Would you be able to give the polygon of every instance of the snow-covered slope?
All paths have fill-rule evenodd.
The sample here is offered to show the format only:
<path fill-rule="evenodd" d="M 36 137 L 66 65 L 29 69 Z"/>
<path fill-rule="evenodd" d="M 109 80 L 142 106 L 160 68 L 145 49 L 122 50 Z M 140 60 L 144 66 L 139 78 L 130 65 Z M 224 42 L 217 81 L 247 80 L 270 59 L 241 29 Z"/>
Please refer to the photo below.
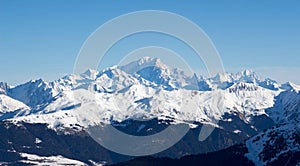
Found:
<path fill-rule="evenodd" d="M 44 165 L 53 166 L 68 166 L 72 165 L 81 166 L 87 166 L 87 164 L 83 163 L 83 162 L 72 159 L 67 158 L 59 155 L 57 156 L 40 156 L 33 154 L 24 153 L 20 153 L 21 157 L 22 157 L 25 159 L 18 161 L 21 166 L 21 164 L 28 165 L 33 165 L 40 166 Z M 5 163 L 0 163 L 1 164 L 8 164 L 4 162 Z M 102 164 L 97 164 L 100 165 Z"/>
<path fill-rule="evenodd" d="M 291 121 L 296 120 L 300 121 L 300 95 L 299 90 L 295 85 L 290 87 L 291 83 L 287 83 L 282 86 L 287 89 L 284 91 L 277 96 L 274 99 L 276 103 L 275 103 L 274 107 L 267 109 L 267 112 L 273 120 L 277 123 L 283 123 Z"/>
<path fill-rule="evenodd" d="M 19 110 L 19 111 L 23 110 L 21 111 L 28 111 L 31 109 L 28 106 L 23 103 L 8 96 L 3 94 L 0 94 L 0 116 L 6 113 L 7 113 Z"/>
<path fill-rule="evenodd" d="M 292 121 L 294 122 L 282 125 L 278 127 L 274 127 L 268 130 L 257 135 L 246 142 L 249 153 L 246 154 L 246 158 L 247 157 L 255 163 L 255 165 L 295 165 L 295 163 L 300 163 L 300 157 L 299 159 L 300 149 L 300 127 L 299 122 Z"/>

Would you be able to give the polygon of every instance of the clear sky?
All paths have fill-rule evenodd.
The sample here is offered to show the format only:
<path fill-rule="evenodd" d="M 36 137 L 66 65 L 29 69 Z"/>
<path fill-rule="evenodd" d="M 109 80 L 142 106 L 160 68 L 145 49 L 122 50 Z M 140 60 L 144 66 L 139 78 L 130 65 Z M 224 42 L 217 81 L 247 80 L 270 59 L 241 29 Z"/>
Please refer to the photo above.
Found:
<path fill-rule="evenodd" d="M 12 0 L 0 0 L 0 81 L 4 81 L 14 85 L 33 79 L 42 78 L 49 81 L 56 79 L 66 74 L 72 73 L 74 64 L 78 53 L 82 45 L 89 35 L 105 22 L 113 18 L 123 14 L 140 10 L 163 10 L 179 14 L 191 20 L 200 26 L 212 40 L 219 52 L 227 71 L 234 72 L 244 69 L 251 69 L 263 76 L 267 76 L 282 82 L 291 81 L 300 85 L 300 1 L 296 0 L 279 1 L 275 0 L 251 0 L 230 1 L 214 0 L 204 1 L 198 0 L 190 1 L 168 0 L 110 1 L 106 0 L 98 1 L 60 0 L 43 1 L 23 0 L 16 1 Z M 107 60 L 106 66 L 116 63 Z"/>

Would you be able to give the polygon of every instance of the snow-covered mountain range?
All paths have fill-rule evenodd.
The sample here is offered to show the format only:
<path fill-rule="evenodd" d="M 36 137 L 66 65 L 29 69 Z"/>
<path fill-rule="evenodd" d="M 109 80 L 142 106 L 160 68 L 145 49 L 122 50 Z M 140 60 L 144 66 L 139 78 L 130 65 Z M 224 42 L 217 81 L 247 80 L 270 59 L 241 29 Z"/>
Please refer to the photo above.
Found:
<path fill-rule="evenodd" d="M 17 86 L 10 86 L 5 83 L 0 83 L 0 120 L 11 121 L 9 122 L 43 123 L 47 124 L 49 128 L 54 129 L 72 128 L 76 130 L 81 130 L 88 126 L 103 123 L 121 122 L 130 119 L 153 119 L 172 120 L 172 123 L 187 123 L 194 129 L 196 123 L 213 125 L 221 129 L 225 127 L 215 121 L 221 121 L 229 123 L 233 120 L 229 115 L 236 116 L 257 131 L 257 126 L 253 125 L 255 117 L 264 116 L 272 120 L 275 124 L 280 125 L 296 126 L 295 130 L 299 132 L 298 122 L 300 118 L 300 87 L 289 82 L 282 85 L 271 79 L 263 79 L 257 76 L 254 72 L 247 70 L 233 74 L 227 73 L 220 73 L 213 77 L 207 78 L 195 75 L 190 76 L 180 69 L 171 69 L 158 58 L 145 57 L 124 66 L 113 66 L 100 71 L 90 69 L 79 75 L 71 74 L 49 83 L 43 80 L 33 80 Z M 261 151 L 256 150 L 248 157 L 258 163 L 264 163 L 259 156 Z M 255 141 L 248 141 L 247 146 L 251 151 L 254 146 Z M 236 129 L 231 132 L 238 134 L 245 131 Z M 266 137 L 260 137 L 264 142 Z"/>
<path fill-rule="evenodd" d="M 253 115 L 267 114 L 264 110 L 269 109 L 268 115 L 272 116 L 276 122 L 279 115 L 283 114 L 274 110 L 270 110 L 273 106 L 280 107 L 280 105 L 275 105 L 275 98 L 282 96 L 285 100 L 281 105 L 291 101 L 284 96 L 291 97 L 291 94 L 283 95 L 293 89 L 298 95 L 299 87 L 291 83 L 280 85 L 275 81 L 270 79 L 261 79 L 253 72 L 246 70 L 235 74 L 221 73 L 211 78 L 196 77 L 196 75 L 188 76 L 179 69 L 171 69 L 157 58 L 145 57 L 137 61 L 132 62 L 124 66 L 114 66 L 98 72 L 90 69 L 80 75 L 68 75 L 52 82 L 47 82 L 43 80 L 33 80 L 26 83 L 13 87 L 3 83 L 0 84 L 1 99 L 1 119 L 7 119 L 22 120 L 33 123 L 38 122 L 44 122 L 50 124 L 50 127 L 58 123 L 66 127 L 70 127 L 71 123 L 79 116 L 73 114 L 74 110 L 84 106 L 94 105 L 92 112 L 95 119 L 89 119 L 90 123 L 110 120 L 112 116 L 114 120 L 120 121 L 133 117 L 145 116 L 146 117 L 171 117 L 180 121 L 186 121 L 209 122 L 211 118 L 220 120 L 225 113 L 237 112 L 244 116 L 244 121 L 249 121 Z M 212 104 L 217 97 L 222 106 L 217 109 L 212 109 Z"/>

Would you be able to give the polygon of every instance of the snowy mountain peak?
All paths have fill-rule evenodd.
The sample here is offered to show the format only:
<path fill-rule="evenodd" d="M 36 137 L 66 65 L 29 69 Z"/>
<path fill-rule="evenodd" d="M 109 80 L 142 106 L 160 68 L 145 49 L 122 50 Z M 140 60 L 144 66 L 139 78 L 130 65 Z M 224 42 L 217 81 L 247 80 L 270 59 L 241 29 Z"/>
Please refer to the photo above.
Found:
<path fill-rule="evenodd" d="M 229 74 L 225 73 L 219 73 L 214 77 L 212 79 L 213 81 L 218 82 L 231 82 L 231 79 Z"/>
<path fill-rule="evenodd" d="M 211 81 L 215 83 L 230 83 L 241 82 L 254 83 L 259 82 L 259 78 L 255 73 L 250 70 L 244 70 L 235 74 L 231 73 L 218 73 L 215 77 L 211 78 Z"/>
<path fill-rule="evenodd" d="M 27 83 L 24 84 L 33 84 L 38 86 L 38 87 L 42 86 L 46 86 L 48 84 L 45 80 L 41 79 L 36 79 L 38 80 L 32 80 Z"/>
<path fill-rule="evenodd" d="M 283 84 L 282 84 L 280 88 L 284 90 L 291 91 L 295 91 L 297 94 L 300 90 L 300 86 L 294 84 L 290 82 L 288 82 Z"/>
<path fill-rule="evenodd" d="M 153 67 L 160 68 L 162 70 L 169 70 L 169 67 L 160 60 L 159 58 L 144 57 L 140 59 L 127 64 L 128 65 L 121 66 L 120 69 L 128 73 L 132 74 L 137 72 L 138 71 L 147 67 Z"/>
<path fill-rule="evenodd" d="M 83 74 L 82 72 L 81 76 L 83 76 L 85 78 L 92 79 L 92 80 L 96 79 L 97 76 L 99 72 L 97 70 L 91 69 L 86 70 Z"/>
<path fill-rule="evenodd" d="M 155 66 L 161 68 L 168 68 L 168 66 L 163 63 L 159 58 L 155 58 L 147 57 L 148 56 L 144 57 L 139 60 L 138 59 L 139 65 Z"/>
<path fill-rule="evenodd" d="M 246 70 L 239 72 L 234 76 L 234 79 L 241 81 L 247 82 L 250 83 L 256 83 L 259 79 L 259 78 L 256 74 L 256 73 L 251 70 L 247 70 L 246 68 Z"/>
<path fill-rule="evenodd" d="M 104 75 L 105 75 L 110 78 L 112 79 L 112 78 L 124 75 L 124 72 L 117 67 L 118 66 L 113 66 L 108 68 L 107 68 L 98 73 L 97 78 L 99 78 L 103 76 Z"/>
<path fill-rule="evenodd" d="M 242 71 L 243 75 L 246 76 L 255 75 L 255 74 L 252 70 L 246 69 Z"/>

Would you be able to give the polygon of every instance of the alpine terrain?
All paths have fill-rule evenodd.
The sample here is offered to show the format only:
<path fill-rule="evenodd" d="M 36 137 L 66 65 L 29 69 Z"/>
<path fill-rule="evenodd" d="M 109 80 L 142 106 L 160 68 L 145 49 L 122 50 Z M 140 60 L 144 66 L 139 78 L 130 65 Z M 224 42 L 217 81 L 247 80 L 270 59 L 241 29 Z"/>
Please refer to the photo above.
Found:
<path fill-rule="evenodd" d="M 42 163 L 53 165 L 99 165 L 106 164 L 129 165 L 163 165 L 169 163 L 180 165 L 187 163 L 191 165 L 226 165 L 230 164 L 239 165 L 300 165 L 300 87 L 290 82 L 280 84 L 269 78 L 261 78 L 251 71 L 247 70 L 236 73 L 220 73 L 213 77 L 203 77 L 195 74 L 189 75 L 180 69 L 174 69 L 169 67 L 157 58 L 146 57 L 122 66 L 113 66 L 100 71 L 90 69 L 79 75 L 71 74 L 49 83 L 41 79 L 35 80 L 16 86 L 11 86 L 4 82 L 0 82 L 0 164 L 31 165 Z M 189 129 L 183 137 L 173 146 L 156 154 L 145 157 L 128 156 L 111 151 L 99 144 L 89 133 L 91 127 L 101 125 L 110 125 L 126 134 L 140 137 L 153 135 L 162 131 L 170 126 L 185 124 Z M 203 140 L 199 139 L 199 134 L 204 126 L 210 126 L 214 128 Z"/>

